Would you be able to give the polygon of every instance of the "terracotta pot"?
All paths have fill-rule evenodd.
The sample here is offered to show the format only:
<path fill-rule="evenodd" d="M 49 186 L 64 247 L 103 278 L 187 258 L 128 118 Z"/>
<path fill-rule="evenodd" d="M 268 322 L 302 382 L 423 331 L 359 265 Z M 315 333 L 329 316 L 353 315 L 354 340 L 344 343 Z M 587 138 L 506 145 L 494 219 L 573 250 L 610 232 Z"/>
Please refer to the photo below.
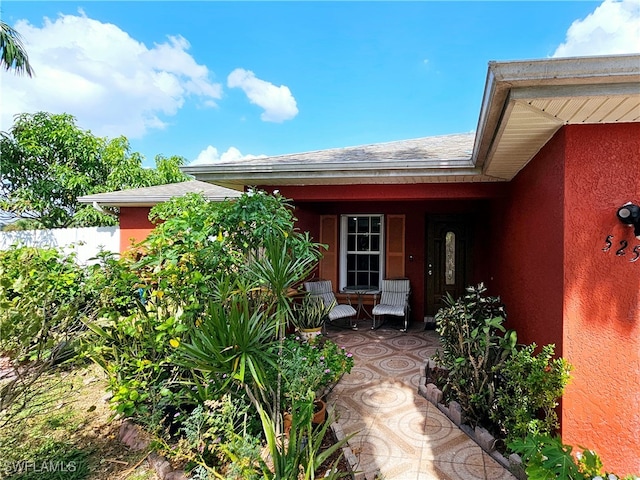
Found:
<path fill-rule="evenodd" d="M 283 425 L 285 436 L 289 437 L 290 428 L 291 430 L 292 420 L 292 415 L 289 413 L 285 413 L 283 417 Z"/>
<path fill-rule="evenodd" d="M 312 419 L 312 423 L 317 424 L 321 424 L 325 422 L 326 418 L 326 404 L 323 400 L 319 399 L 314 402 L 314 415 Z"/>

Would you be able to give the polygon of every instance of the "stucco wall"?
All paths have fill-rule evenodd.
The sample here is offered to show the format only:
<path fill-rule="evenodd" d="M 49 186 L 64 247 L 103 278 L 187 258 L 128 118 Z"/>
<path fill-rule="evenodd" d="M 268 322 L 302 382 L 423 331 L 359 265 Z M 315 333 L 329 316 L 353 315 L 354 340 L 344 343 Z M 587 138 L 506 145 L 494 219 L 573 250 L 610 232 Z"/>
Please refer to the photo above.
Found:
<path fill-rule="evenodd" d="M 640 472 L 640 300 L 640 261 L 631 264 L 632 250 L 640 241 L 635 239 L 630 228 L 623 226 L 615 216 L 617 208 L 628 201 L 640 203 L 640 124 L 602 126 L 569 126 L 562 129 L 511 182 L 508 199 L 494 201 L 492 225 L 492 293 L 500 294 L 507 306 L 510 327 L 516 329 L 522 343 L 556 343 L 556 353 L 568 359 L 573 365 L 572 379 L 563 397 L 561 415 L 563 441 L 573 445 L 581 445 L 595 450 L 601 455 L 608 470 L 623 474 Z M 617 256 L 615 252 L 624 238 L 630 243 L 625 255 Z M 614 235 L 612 251 L 603 252 L 606 235 Z"/>
<path fill-rule="evenodd" d="M 640 204 L 640 123 L 603 126 L 566 126 L 565 209 L 565 226 L 564 277 L 565 291 L 564 314 L 564 355 L 575 367 L 573 379 L 564 396 L 563 419 L 563 437 L 566 442 L 591 447 L 601 454 L 608 469 L 624 474 L 640 471 L 640 261 L 631 264 L 632 250 L 640 241 L 634 237 L 632 229 L 621 224 L 616 217 L 617 208 L 629 201 Z M 614 235 L 612 250 L 603 252 L 605 236 Z M 630 246 L 621 257 L 614 253 L 625 239 Z"/>
<path fill-rule="evenodd" d="M 517 329 L 520 343 L 555 344 L 557 353 L 562 354 L 563 276 L 563 219 L 564 135 L 561 130 L 515 178 L 510 184 L 508 197 L 494 202 L 493 208 L 494 216 L 492 227 L 493 249 L 492 253 L 493 271 L 490 292 L 501 296 L 507 308 L 509 328 Z"/>
<path fill-rule="evenodd" d="M 148 216 L 150 211 L 150 207 L 121 207 L 119 216 L 120 226 L 120 253 L 124 252 L 133 243 L 141 241 L 147 237 L 149 233 L 155 226 L 149 221 Z"/>

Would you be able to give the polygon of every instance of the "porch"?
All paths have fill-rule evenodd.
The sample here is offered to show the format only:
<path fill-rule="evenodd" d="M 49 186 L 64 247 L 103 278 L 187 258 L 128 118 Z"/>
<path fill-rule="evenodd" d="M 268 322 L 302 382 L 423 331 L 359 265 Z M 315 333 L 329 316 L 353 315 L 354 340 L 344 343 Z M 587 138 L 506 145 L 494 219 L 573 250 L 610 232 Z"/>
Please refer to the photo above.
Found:
<path fill-rule="evenodd" d="M 391 322 L 372 332 L 369 320 L 360 320 L 358 332 L 330 327 L 328 333 L 331 339 L 352 352 L 356 361 L 352 372 L 341 379 L 329 396 L 329 405 L 333 404 L 338 423 L 346 435 L 357 432 L 349 444 L 357 460 L 356 471 L 361 472 L 357 478 L 372 480 L 378 478 L 404 480 L 434 480 L 515 479 L 512 475 L 495 461 L 433 405 L 417 393 L 424 361 L 435 353 L 439 346 L 438 335 L 433 331 L 424 331 L 422 323 L 414 323 L 407 333 L 400 333 Z"/>

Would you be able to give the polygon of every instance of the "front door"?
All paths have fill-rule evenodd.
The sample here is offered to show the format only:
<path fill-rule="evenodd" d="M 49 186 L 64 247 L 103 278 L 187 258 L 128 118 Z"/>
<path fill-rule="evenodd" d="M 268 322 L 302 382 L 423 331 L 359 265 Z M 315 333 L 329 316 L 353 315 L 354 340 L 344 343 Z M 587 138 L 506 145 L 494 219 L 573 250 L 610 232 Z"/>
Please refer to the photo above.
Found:
<path fill-rule="evenodd" d="M 463 216 L 435 216 L 427 218 L 427 236 L 425 274 L 425 312 L 425 316 L 433 316 L 444 305 L 443 300 L 448 292 L 456 299 L 464 294 L 469 275 L 470 261 L 469 254 L 470 250 L 469 225 L 468 218 Z"/>

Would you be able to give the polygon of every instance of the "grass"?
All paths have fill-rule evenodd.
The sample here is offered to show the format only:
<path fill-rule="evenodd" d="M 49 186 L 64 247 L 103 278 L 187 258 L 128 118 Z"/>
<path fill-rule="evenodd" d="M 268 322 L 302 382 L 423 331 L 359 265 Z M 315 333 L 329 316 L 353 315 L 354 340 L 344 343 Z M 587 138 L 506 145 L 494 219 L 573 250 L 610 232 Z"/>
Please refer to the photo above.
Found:
<path fill-rule="evenodd" d="M 8 480 L 103 480 L 107 479 L 122 480 L 156 480 L 156 476 L 143 461 L 148 452 L 130 452 L 117 438 L 119 422 L 111 421 L 112 413 L 104 399 L 107 378 L 97 366 L 85 366 L 44 376 L 35 386 L 36 391 L 29 408 L 16 413 L 13 421 L 0 429 L 0 478 Z"/>

